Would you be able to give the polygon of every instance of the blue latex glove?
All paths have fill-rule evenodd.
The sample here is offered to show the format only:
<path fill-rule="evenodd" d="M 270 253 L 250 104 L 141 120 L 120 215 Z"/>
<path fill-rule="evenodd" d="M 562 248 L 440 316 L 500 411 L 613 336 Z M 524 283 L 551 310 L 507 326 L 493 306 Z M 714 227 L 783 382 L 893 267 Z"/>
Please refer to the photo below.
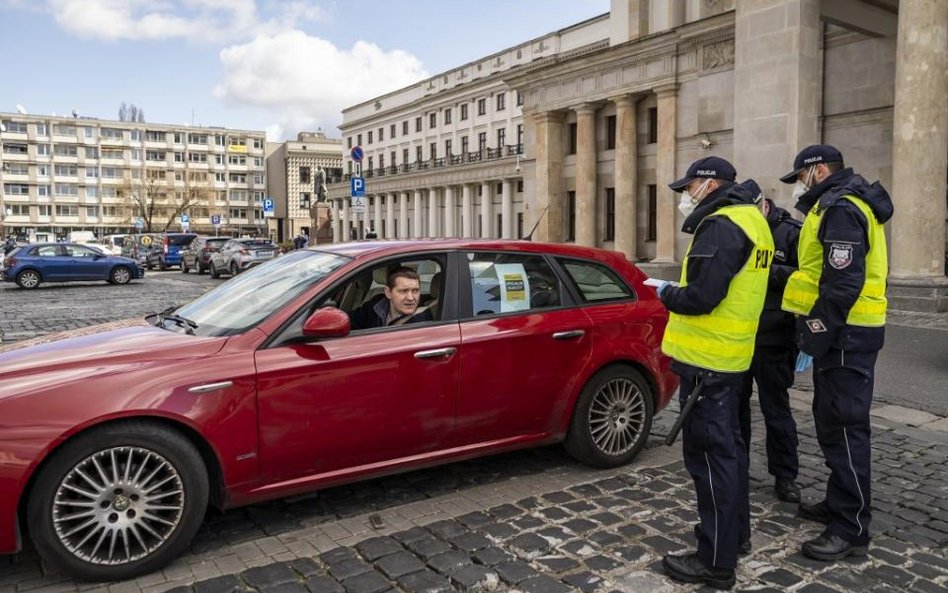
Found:
<path fill-rule="evenodd" d="M 661 297 L 662 291 L 671 283 L 668 281 L 663 281 L 660 285 L 656 287 L 657 294 Z"/>
<path fill-rule="evenodd" d="M 796 360 L 795 371 L 798 373 L 804 372 L 812 366 L 813 358 L 812 356 L 806 353 L 801 351 L 798 355 Z"/>

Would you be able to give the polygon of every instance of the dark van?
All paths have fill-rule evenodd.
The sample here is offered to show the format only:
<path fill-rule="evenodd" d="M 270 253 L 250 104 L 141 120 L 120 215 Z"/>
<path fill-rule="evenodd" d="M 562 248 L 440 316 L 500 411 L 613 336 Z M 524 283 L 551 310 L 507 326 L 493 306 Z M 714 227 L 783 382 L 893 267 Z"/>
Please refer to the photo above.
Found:
<path fill-rule="evenodd" d="M 185 249 L 198 235 L 195 233 L 167 233 L 159 236 L 160 242 L 155 250 L 149 253 L 146 262 L 146 268 L 151 269 L 157 266 L 159 270 L 165 270 L 171 266 L 181 266 L 181 251 Z"/>

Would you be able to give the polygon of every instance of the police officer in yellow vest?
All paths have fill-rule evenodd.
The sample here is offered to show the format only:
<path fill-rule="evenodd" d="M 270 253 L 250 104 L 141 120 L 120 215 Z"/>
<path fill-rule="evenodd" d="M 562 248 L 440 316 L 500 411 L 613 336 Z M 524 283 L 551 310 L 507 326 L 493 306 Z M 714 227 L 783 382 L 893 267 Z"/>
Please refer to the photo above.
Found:
<path fill-rule="evenodd" d="M 893 216 L 893 206 L 887 191 L 877 182 L 871 184 L 845 166 L 840 152 L 831 145 L 813 145 L 801 150 L 795 159 L 792 171 L 780 179 L 785 183 L 796 183 L 797 210 L 807 214 L 799 238 L 798 255 L 799 269 L 790 276 L 783 294 L 782 309 L 797 314 L 797 342 L 801 350 L 796 370 L 801 371 L 813 364 L 814 397 L 812 405 L 818 440 L 830 470 L 825 499 L 814 504 L 800 503 L 798 512 L 802 517 L 828 524 L 822 535 L 803 544 L 802 552 L 811 558 L 827 561 L 866 554 L 869 540 L 870 506 L 870 413 L 876 357 L 883 345 L 886 308 L 887 247 L 882 225 Z"/>
<path fill-rule="evenodd" d="M 682 194 L 679 208 L 686 217 L 682 230 L 694 236 L 683 261 L 679 286 L 667 282 L 658 287 L 659 296 L 671 314 L 662 343 L 662 350 L 673 358 L 672 370 L 681 378 L 680 398 L 683 404 L 693 392 L 699 394 L 683 425 L 683 453 L 685 464 L 695 483 L 700 523 L 695 526 L 697 553 L 662 558 L 665 572 L 676 580 L 727 589 L 734 585 L 738 553 L 750 552 L 747 458 L 737 415 L 743 375 L 750 368 L 757 329 L 765 297 L 774 245 L 769 227 L 758 207 L 732 192 L 737 172 L 729 162 L 719 157 L 706 157 L 691 164 L 684 177 L 669 186 Z"/>

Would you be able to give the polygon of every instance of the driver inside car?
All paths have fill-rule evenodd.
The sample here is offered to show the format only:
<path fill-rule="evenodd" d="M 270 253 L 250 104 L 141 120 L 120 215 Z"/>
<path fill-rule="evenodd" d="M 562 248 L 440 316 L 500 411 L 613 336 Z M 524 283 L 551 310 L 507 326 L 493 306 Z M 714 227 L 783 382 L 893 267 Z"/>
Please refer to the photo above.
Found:
<path fill-rule="evenodd" d="M 357 330 L 430 321 L 435 321 L 429 306 L 419 307 L 421 296 L 421 284 L 419 274 L 409 267 L 398 267 L 390 272 L 386 279 L 386 285 L 383 292 L 349 313 L 352 329 Z"/>

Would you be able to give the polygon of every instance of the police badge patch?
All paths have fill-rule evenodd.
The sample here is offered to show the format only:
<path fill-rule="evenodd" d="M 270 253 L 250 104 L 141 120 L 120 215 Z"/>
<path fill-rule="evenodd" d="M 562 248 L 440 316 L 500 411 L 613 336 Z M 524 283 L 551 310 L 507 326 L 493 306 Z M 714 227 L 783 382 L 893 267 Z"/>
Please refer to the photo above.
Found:
<path fill-rule="evenodd" d="M 822 321 L 817 318 L 806 320 L 806 323 L 811 333 L 819 333 L 826 332 L 827 329 Z"/>
<path fill-rule="evenodd" d="M 849 266 L 852 261 L 853 248 L 852 244 L 844 243 L 832 243 L 830 246 L 830 251 L 828 259 L 831 266 L 836 269 L 841 270 Z"/>

